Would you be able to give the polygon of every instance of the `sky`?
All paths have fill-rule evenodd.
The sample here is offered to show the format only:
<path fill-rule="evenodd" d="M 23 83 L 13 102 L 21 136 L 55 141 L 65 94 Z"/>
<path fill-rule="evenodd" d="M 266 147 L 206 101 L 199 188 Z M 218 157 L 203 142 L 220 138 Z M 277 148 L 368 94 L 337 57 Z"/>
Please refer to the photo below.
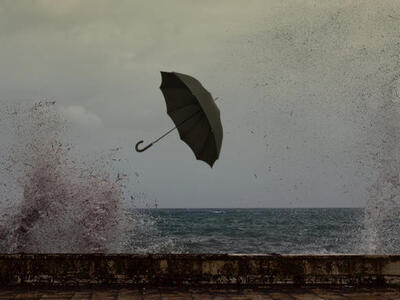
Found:
<path fill-rule="evenodd" d="M 364 207 L 368 197 L 368 190 L 378 173 L 373 157 L 379 150 L 379 109 L 389 88 L 398 98 L 399 84 L 400 1 L 339 1 L 235 0 L 203 1 L 181 0 L 158 1 L 64 0 L 2 0 L 0 6 L 0 102 L 7 103 L 48 99 L 55 100 L 59 111 L 71 125 L 70 137 L 79 153 L 103 152 L 119 146 L 125 163 L 123 170 L 135 183 L 127 187 L 127 193 L 142 193 L 148 202 L 157 201 L 160 207 Z M 160 88 L 160 71 L 176 71 L 196 77 L 218 100 L 224 132 L 224 138 L 220 157 L 213 168 L 195 158 L 190 149 L 173 133 L 144 153 L 135 153 L 134 146 L 138 140 L 151 141 L 172 127 Z"/>

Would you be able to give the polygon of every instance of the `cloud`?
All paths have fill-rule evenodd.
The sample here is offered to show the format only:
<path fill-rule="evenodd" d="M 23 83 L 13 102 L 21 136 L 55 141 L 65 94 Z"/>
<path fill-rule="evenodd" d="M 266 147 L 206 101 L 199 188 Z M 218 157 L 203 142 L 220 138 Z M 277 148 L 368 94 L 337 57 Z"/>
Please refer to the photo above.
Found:
<path fill-rule="evenodd" d="M 88 110 L 84 107 L 79 105 L 72 105 L 65 108 L 63 106 L 60 110 L 64 117 L 68 120 L 75 124 L 76 124 L 87 127 L 97 127 L 101 125 L 102 121 L 100 117 L 94 113 Z"/>

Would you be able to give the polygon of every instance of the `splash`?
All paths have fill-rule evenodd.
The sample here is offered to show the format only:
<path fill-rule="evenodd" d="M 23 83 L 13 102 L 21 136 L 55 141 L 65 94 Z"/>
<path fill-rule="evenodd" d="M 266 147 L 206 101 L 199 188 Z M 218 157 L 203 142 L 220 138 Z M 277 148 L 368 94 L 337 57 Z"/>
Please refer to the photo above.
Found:
<path fill-rule="evenodd" d="M 369 253 L 398 253 L 400 249 L 400 175 L 400 100 L 398 92 L 400 87 L 399 77 L 396 77 L 388 86 L 383 96 L 385 100 L 380 108 L 377 118 L 378 122 L 376 124 L 380 139 L 378 142 L 381 145 L 375 155 L 375 160 L 376 166 L 380 171 L 375 184 L 371 187 L 369 200 L 365 209 L 365 215 L 363 237 L 365 251 Z"/>
<path fill-rule="evenodd" d="M 16 105 L 2 108 L 1 118 L 3 130 L 12 144 L 1 147 L 1 167 L 0 178 L 2 182 L 0 200 L 1 209 L 0 224 L 0 252 L 66 253 L 129 252 L 155 252 L 166 246 L 151 238 L 158 235 L 153 219 L 143 214 L 133 211 L 128 215 L 124 206 L 124 186 L 127 177 L 112 168 L 111 162 L 119 150 L 118 148 L 97 160 L 85 161 L 72 153 L 72 144 L 65 141 L 67 125 L 55 108 L 54 102 L 42 101 L 32 105 Z"/>

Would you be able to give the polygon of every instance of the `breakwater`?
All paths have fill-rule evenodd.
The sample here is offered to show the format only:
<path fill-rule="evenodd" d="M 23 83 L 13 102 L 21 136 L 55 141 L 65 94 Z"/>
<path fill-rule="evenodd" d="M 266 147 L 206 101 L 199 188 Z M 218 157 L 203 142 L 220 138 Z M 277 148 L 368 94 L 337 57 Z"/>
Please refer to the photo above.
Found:
<path fill-rule="evenodd" d="M 2 254 L 0 258 L 0 283 L 2 287 L 30 285 L 41 286 L 71 286 L 104 285 L 155 286 L 203 286 L 207 285 L 224 286 L 232 285 L 239 286 L 319 285 L 392 286 L 400 286 L 400 255 L 245 255 L 223 254 L 155 254 L 142 255 L 110 254 Z"/>

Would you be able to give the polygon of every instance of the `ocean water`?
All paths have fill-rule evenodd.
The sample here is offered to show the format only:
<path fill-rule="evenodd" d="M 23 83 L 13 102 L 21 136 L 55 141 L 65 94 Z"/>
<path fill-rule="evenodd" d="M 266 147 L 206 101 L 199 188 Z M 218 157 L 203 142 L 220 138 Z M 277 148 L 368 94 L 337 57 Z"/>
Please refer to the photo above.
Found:
<path fill-rule="evenodd" d="M 314 253 L 322 254 L 329 253 L 365 253 L 362 248 L 361 233 L 364 216 L 364 210 L 360 208 L 280 208 L 278 209 L 151 209 L 141 210 L 142 213 L 153 219 L 158 234 L 151 237 L 152 243 L 161 244 L 168 240 L 170 247 L 165 248 L 165 252 L 196 253 Z M 137 213 L 132 210 L 128 215 Z"/>

